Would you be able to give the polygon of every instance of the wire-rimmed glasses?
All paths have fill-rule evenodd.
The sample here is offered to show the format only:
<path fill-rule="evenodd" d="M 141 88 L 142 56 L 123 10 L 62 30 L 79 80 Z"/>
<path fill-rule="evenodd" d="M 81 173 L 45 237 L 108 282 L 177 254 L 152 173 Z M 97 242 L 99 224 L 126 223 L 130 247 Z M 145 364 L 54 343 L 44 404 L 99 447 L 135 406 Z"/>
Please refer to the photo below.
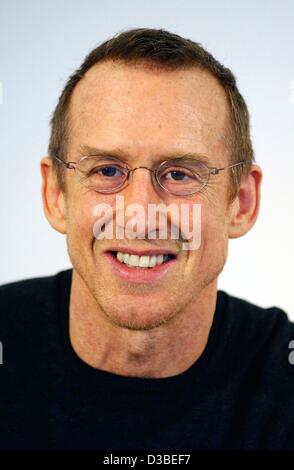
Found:
<path fill-rule="evenodd" d="M 217 175 L 223 170 L 250 163 L 250 161 L 242 161 L 219 168 L 215 167 L 209 167 L 203 162 L 194 158 L 184 157 L 179 157 L 161 162 L 157 167 L 153 169 L 143 166 L 131 168 L 123 162 L 117 158 L 108 156 L 89 155 L 91 156 L 82 156 L 77 162 L 71 161 L 67 162 L 57 156 L 53 157 L 60 163 L 70 170 L 74 170 L 79 181 L 86 187 L 100 193 L 109 194 L 117 192 L 124 188 L 130 181 L 130 177 L 134 171 L 142 168 L 150 171 L 153 185 L 171 194 L 179 196 L 187 196 L 192 195 L 202 190 L 207 184 L 211 175 Z"/>

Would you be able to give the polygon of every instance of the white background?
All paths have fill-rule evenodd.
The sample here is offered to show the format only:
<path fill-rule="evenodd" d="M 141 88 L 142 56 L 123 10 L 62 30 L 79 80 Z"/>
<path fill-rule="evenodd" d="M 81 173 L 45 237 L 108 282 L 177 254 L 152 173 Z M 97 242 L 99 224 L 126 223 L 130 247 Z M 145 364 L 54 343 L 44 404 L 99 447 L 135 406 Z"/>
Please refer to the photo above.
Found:
<path fill-rule="evenodd" d="M 87 53 L 100 42 L 122 30 L 133 27 L 162 27 L 201 43 L 236 74 L 240 89 L 248 104 L 251 116 L 253 142 L 257 161 L 264 169 L 261 215 L 255 228 L 243 238 L 231 241 L 229 259 L 219 282 L 220 288 L 263 306 L 277 305 L 285 309 L 294 321 L 293 270 L 294 216 L 294 158 L 293 151 L 294 131 L 294 2 L 290 0 L 275 1 L 261 0 L 257 1 L 169 0 L 110 0 L 106 1 L 92 0 L 1 0 L 0 7 L 0 204 L 1 227 L 0 237 L 0 284 L 23 278 L 51 274 L 70 266 L 63 237 L 51 229 L 43 216 L 40 195 L 39 158 L 46 154 L 49 132 L 49 119 L 66 79 L 80 64 Z"/>

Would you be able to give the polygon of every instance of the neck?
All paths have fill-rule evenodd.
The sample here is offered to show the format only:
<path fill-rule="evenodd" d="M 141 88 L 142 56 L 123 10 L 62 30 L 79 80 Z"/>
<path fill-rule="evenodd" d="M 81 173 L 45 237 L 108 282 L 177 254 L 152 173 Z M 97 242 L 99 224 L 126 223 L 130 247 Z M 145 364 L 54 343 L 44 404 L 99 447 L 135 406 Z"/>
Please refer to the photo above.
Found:
<path fill-rule="evenodd" d="M 77 273 L 73 271 L 70 305 L 70 337 L 73 349 L 80 358 L 89 365 L 95 368 L 117 374 L 127 376 L 161 378 L 177 375 L 188 369 L 202 354 L 206 346 L 213 319 L 216 303 L 217 288 L 216 281 L 205 287 L 189 305 L 169 322 L 151 330 L 131 330 L 112 324 L 104 315 L 81 278 Z"/>

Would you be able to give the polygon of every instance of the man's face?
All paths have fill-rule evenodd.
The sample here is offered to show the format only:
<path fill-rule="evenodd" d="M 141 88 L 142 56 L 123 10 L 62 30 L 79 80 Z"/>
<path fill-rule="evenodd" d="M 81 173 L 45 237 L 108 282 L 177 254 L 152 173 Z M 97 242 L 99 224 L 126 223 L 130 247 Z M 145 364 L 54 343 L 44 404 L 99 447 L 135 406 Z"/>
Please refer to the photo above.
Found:
<path fill-rule="evenodd" d="M 230 207 L 228 202 L 229 182 L 229 171 L 223 172 L 216 176 L 211 176 L 208 185 L 199 193 L 189 196 L 174 196 L 153 187 L 150 172 L 140 168 L 133 173 L 131 183 L 118 193 L 124 197 L 125 208 L 132 203 L 141 204 L 147 212 L 148 204 L 188 204 L 192 213 L 192 204 L 201 204 L 201 244 L 197 250 L 182 250 L 181 242 L 170 238 L 166 240 L 152 239 L 97 240 L 93 235 L 94 209 L 100 203 L 110 204 L 116 219 L 116 194 L 102 194 L 86 188 L 75 178 L 74 171 L 66 170 L 66 190 L 65 195 L 68 250 L 81 287 L 85 287 L 98 306 L 99 313 L 116 325 L 138 329 L 149 329 L 170 321 L 176 316 L 182 314 L 215 285 L 216 280 L 226 261 Z M 91 68 L 75 89 L 70 108 L 70 140 L 67 157 L 67 161 L 77 161 L 81 156 L 80 148 L 86 146 L 114 153 L 132 168 L 140 166 L 152 168 L 169 157 L 191 153 L 203 154 L 207 157 L 209 166 L 223 167 L 229 163 L 229 153 L 225 143 L 226 129 L 228 125 L 228 109 L 224 91 L 215 79 L 206 72 L 196 69 L 172 71 L 155 70 L 150 68 L 106 62 Z M 157 274 L 149 268 L 144 280 L 139 268 L 126 268 L 109 252 L 128 251 L 132 253 L 172 253 L 176 258 L 156 268 Z"/>

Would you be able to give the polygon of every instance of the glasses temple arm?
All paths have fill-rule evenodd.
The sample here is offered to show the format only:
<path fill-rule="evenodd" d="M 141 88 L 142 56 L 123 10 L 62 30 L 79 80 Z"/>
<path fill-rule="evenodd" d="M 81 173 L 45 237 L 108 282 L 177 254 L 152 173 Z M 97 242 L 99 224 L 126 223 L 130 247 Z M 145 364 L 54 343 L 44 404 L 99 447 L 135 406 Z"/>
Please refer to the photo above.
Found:
<path fill-rule="evenodd" d="M 73 169 L 75 168 L 73 164 L 77 162 L 67 162 L 57 156 L 52 157 L 60 163 L 64 165 L 69 169 Z"/>
<path fill-rule="evenodd" d="M 253 162 L 249 161 L 241 161 L 243 162 L 239 162 L 220 168 L 212 167 L 214 168 L 209 168 L 211 174 L 218 174 L 219 172 L 229 168 L 231 168 L 244 164 L 248 164 Z"/>

